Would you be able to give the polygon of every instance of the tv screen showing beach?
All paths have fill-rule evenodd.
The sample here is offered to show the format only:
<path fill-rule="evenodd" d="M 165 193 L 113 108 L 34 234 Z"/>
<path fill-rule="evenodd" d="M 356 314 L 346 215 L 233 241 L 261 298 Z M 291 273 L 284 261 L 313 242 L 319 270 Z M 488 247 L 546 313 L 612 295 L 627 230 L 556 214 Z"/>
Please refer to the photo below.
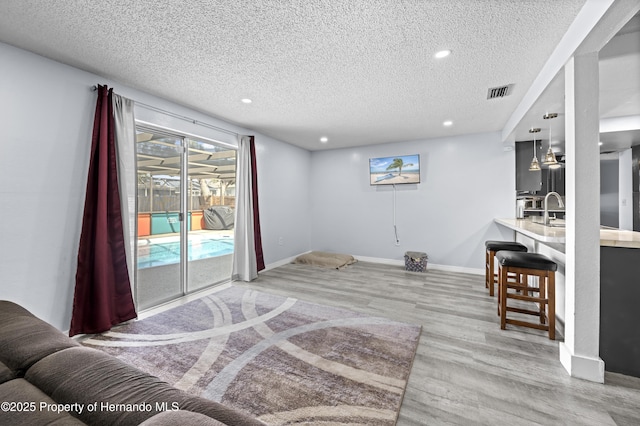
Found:
<path fill-rule="evenodd" d="M 399 156 L 375 158 L 370 158 L 370 185 L 414 184 L 420 183 L 420 159 L 419 155 L 407 155 L 403 156 Z"/>

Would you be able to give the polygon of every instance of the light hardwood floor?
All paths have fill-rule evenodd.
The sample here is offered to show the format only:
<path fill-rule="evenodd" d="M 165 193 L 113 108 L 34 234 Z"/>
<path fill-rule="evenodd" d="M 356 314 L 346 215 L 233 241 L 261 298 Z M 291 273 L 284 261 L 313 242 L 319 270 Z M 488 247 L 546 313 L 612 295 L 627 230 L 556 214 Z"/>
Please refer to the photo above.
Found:
<path fill-rule="evenodd" d="M 258 279 L 250 283 L 233 283 L 236 285 L 422 325 L 422 332 L 397 425 L 439 425 L 444 424 L 467 425 L 640 425 L 640 379 L 607 373 L 604 385 L 571 378 L 558 361 L 558 341 L 549 341 L 546 332 L 508 325 L 506 330 L 500 330 L 495 297 L 490 297 L 484 286 L 484 276 L 430 270 L 425 273 L 406 272 L 402 267 L 360 262 L 341 271 L 301 265 L 289 264 L 261 273 Z"/>

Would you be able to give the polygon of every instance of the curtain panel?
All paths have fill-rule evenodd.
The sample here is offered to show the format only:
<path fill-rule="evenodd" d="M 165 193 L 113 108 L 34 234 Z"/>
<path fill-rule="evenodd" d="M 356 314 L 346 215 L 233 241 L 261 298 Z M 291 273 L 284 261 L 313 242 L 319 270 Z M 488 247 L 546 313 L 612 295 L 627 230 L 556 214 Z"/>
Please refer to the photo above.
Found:
<path fill-rule="evenodd" d="M 244 281 L 250 281 L 258 277 L 258 271 L 265 269 L 261 238 L 258 203 L 257 182 L 254 136 L 240 136 L 238 145 L 236 179 L 236 209 L 233 265 L 232 270 L 232 278 Z"/>
<path fill-rule="evenodd" d="M 136 244 L 136 204 L 137 198 L 136 145 L 136 129 L 134 113 L 134 101 L 113 93 L 112 100 L 115 124 L 115 130 L 116 152 L 118 163 L 117 171 L 121 206 L 126 255 L 130 282 L 134 283 L 134 256 Z"/>
<path fill-rule="evenodd" d="M 69 335 L 97 333 L 109 330 L 112 326 L 136 317 L 127 262 L 127 252 L 123 225 L 118 174 L 118 164 L 115 139 L 116 137 L 112 89 L 100 85 L 97 90 L 98 94 L 95 114 L 84 210 L 78 257 L 78 262 L 70 331 Z"/>
<path fill-rule="evenodd" d="M 263 252 L 261 233 L 259 209 L 258 196 L 257 168 L 257 164 L 255 148 L 255 140 L 254 136 L 250 136 L 249 144 L 250 152 L 251 186 L 252 206 L 252 211 L 253 215 L 252 219 L 254 227 L 254 248 L 256 256 L 257 271 L 261 271 L 265 269 L 264 257 Z"/>

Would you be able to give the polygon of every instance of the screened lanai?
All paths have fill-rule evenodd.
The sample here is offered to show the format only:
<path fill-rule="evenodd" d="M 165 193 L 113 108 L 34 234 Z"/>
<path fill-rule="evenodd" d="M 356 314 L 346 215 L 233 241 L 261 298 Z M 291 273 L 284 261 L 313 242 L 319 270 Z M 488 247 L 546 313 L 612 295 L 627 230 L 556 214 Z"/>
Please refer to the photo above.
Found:
<path fill-rule="evenodd" d="M 136 144 L 138 184 L 138 212 L 153 212 L 180 211 L 180 185 L 182 165 L 181 147 L 182 141 L 175 137 L 154 133 L 138 131 Z M 186 139 L 187 158 L 188 200 L 187 205 L 189 210 L 199 210 L 215 205 L 235 207 L 236 157 L 236 151 L 196 140 Z"/>

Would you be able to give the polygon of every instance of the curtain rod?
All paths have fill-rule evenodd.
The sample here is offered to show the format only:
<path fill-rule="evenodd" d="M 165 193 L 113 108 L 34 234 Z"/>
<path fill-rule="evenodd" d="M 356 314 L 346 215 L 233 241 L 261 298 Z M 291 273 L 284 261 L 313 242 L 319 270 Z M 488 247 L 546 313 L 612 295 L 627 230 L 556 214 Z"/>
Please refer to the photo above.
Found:
<path fill-rule="evenodd" d="M 237 133 L 217 126 L 216 126 L 185 116 L 184 116 L 156 107 L 132 99 L 135 103 L 135 104 L 147 109 L 154 111 L 198 125 L 232 135 L 239 136 L 241 135 Z M 91 88 L 92 91 L 96 91 L 99 87 L 97 85 L 93 85 Z"/>

